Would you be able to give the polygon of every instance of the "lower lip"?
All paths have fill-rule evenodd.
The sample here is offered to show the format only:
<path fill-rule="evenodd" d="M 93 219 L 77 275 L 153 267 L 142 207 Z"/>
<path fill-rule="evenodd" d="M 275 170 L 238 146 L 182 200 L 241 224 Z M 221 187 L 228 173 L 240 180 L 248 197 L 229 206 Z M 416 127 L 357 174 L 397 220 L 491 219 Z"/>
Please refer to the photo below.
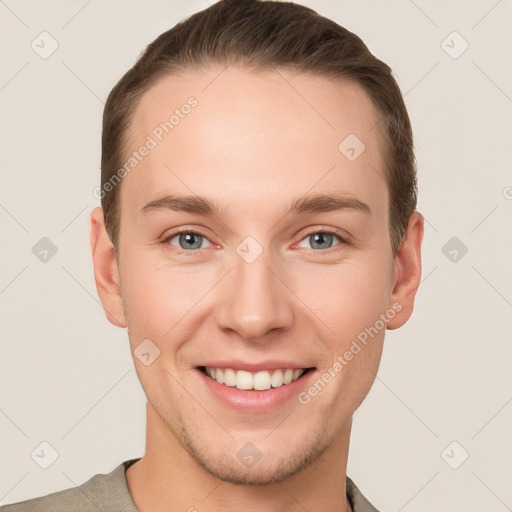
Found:
<path fill-rule="evenodd" d="M 234 409 L 249 412 L 268 412 L 282 405 L 289 400 L 297 396 L 300 391 L 307 386 L 308 382 L 316 372 L 315 370 L 310 370 L 297 380 L 293 381 L 288 384 L 266 390 L 242 390 L 219 383 L 205 374 L 200 370 L 195 368 L 200 377 L 213 395 L 222 402 Z"/>

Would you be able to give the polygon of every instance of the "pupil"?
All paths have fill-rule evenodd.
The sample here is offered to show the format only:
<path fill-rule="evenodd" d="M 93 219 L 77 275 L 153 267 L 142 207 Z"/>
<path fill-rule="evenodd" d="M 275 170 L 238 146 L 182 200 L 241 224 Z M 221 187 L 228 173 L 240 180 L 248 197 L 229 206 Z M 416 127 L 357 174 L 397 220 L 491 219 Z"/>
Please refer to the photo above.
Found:
<path fill-rule="evenodd" d="M 322 244 L 323 243 L 328 242 L 332 239 L 332 235 L 325 233 L 317 233 L 313 235 L 314 239 L 313 246 L 317 245 L 317 246 Z M 330 247 L 314 247 L 317 248 L 324 249 Z"/>
<path fill-rule="evenodd" d="M 186 233 L 188 234 L 181 235 L 181 239 L 185 239 L 187 246 L 182 248 L 188 249 L 193 248 L 200 248 L 201 244 L 200 238 L 199 235 L 192 233 Z M 194 237 L 196 237 L 200 240 L 194 243 Z"/>

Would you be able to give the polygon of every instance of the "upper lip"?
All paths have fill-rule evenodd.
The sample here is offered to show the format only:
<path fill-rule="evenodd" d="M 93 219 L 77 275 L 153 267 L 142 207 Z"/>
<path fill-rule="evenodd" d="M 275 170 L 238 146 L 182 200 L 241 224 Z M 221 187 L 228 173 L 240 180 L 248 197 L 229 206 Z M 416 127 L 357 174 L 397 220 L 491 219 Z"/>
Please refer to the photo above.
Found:
<path fill-rule="evenodd" d="M 258 362 L 249 362 L 240 360 L 218 360 L 206 362 L 197 366 L 201 366 L 213 368 L 230 368 L 236 370 L 243 370 L 251 372 L 255 372 L 267 370 L 284 369 L 305 369 L 314 367 L 311 365 L 281 360 L 270 360 Z"/>

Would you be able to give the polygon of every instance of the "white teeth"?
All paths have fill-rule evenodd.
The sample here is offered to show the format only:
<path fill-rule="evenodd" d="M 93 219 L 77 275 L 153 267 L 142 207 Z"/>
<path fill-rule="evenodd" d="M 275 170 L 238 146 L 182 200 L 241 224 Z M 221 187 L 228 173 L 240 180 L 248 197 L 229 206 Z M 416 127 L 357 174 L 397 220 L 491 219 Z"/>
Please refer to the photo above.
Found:
<path fill-rule="evenodd" d="M 235 384 L 238 389 L 247 390 L 253 389 L 253 377 L 251 373 L 246 371 L 241 370 L 241 371 L 236 372 L 236 380 Z M 217 372 L 222 371 L 218 369 Z"/>
<path fill-rule="evenodd" d="M 235 387 L 236 385 L 236 375 L 234 371 L 234 370 L 227 368 L 229 369 L 225 369 L 224 374 L 224 384 L 231 387 Z"/>
<path fill-rule="evenodd" d="M 271 371 L 260 371 L 254 373 L 242 370 L 236 370 L 229 368 L 222 369 L 218 368 L 212 368 L 206 367 L 206 374 L 219 383 L 232 387 L 236 387 L 241 390 L 269 390 L 271 387 L 276 388 L 296 380 L 304 373 L 305 369 L 278 369 Z"/>
<path fill-rule="evenodd" d="M 260 371 L 255 374 L 253 378 L 254 382 L 254 389 L 259 390 L 265 390 L 270 388 L 271 386 L 271 377 L 269 372 L 267 371 Z"/>
<path fill-rule="evenodd" d="M 282 370 L 275 370 L 272 375 L 271 382 L 272 387 L 279 387 L 283 385 L 284 383 Z"/>

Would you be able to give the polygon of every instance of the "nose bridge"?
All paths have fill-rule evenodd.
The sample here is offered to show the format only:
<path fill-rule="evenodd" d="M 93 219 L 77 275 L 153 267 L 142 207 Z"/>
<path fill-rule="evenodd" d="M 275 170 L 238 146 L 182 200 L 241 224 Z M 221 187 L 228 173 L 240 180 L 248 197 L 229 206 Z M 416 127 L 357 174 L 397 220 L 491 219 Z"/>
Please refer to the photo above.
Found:
<path fill-rule="evenodd" d="M 233 261 L 234 267 L 225 283 L 226 291 L 223 295 L 224 299 L 217 313 L 217 321 L 220 328 L 233 330 L 246 339 L 255 340 L 264 338 L 265 334 L 273 329 L 284 328 L 290 325 L 293 319 L 293 312 L 290 301 L 290 294 L 286 292 L 286 287 L 277 276 L 279 272 L 279 262 L 267 251 L 253 241 L 247 239 L 237 247 Z"/>

